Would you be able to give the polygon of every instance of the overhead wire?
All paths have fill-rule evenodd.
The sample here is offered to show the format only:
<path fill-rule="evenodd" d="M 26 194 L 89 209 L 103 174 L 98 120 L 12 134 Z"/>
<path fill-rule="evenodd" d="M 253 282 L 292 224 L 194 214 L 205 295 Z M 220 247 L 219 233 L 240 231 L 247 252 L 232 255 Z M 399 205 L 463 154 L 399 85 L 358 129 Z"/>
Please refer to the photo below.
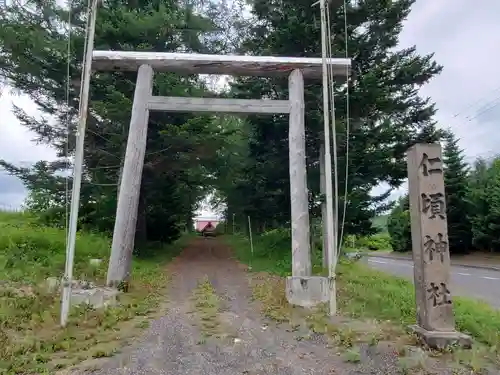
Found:
<path fill-rule="evenodd" d="M 492 94 L 496 93 L 500 91 L 500 86 L 490 91 L 489 92 L 486 96 L 483 96 L 475 101 L 466 106 L 459 112 L 455 113 L 452 117 L 453 118 L 461 117 L 464 113 L 474 107 L 475 107 L 482 102 L 484 102 L 486 98 L 490 98 Z M 500 97 L 498 97 L 492 101 L 486 100 L 486 103 L 481 106 L 485 107 L 493 103 L 499 99 L 500 99 Z"/>
<path fill-rule="evenodd" d="M 466 119 L 470 122 L 480 116 L 494 109 L 500 105 L 500 95 L 493 100 L 486 104 L 481 110 L 477 111 L 475 115 L 471 117 L 466 117 Z"/>
<path fill-rule="evenodd" d="M 346 118 L 345 122 L 346 128 L 346 145 L 345 168 L 345 177 L 343 210 L 342 221 L 340 229 L 340 234 L 338 250 L 339 254 L 340 254 L 342 248 L 346 214 L 347 208 L 348 187 L 349 167 L 349 159 L 350 127 L 350 108 L 349 85 L 349 69 L 350 68 L 346 67 Z M 348 57 L 348 37 L 347 14 L 347 0 L 344 0 L 344 16 L 345 50 L 345 54 L 346 60 Z"/>
<path fill-rule="evenodd" d="M 67 51 L 66 80 L 66 102 L 67 106 L 66 125 L 66 136 L 65 149 L 67 165 L 68 170 L 70 168 L 69 143 L 71 116 L 71 111 L 69 111 L 70 104 L 71 82 L 71 54 L 72 52 L 71 47 L 72 35 L 71 31 L 72 25 L 72 12 L 73 0 L 68 0 L 68 36 Z M 69 237 L 69 206 L 70 202 L 69 195 L 69 174 L 66 174 L 65 181 L 65 220 L 66 242 L 66 246 L 68 245 Z M 87 16 L 84 40 L 84 57 L 87 51 L 88 29 L 90 20 L 91 0 L 87 0 Z M 82 95 L 83 85 L 80 85 L 80 90 L 79 97 L 81 98 Z M 84 70 L 82 66 L 81 79 L 83 82 Z M 81 106 L 81 101 L 79 105 Z"/>
<path fill-rule="evenodd" d="M 336 131 L 336 123 L 334 96 L 335 92 L 334 82 L 333 67 L 331 63 L 327 64 L 327 71 L 329 90 L 329 98 L 331 122 L 332 134 L 333 158 L 334 189 L 334 219 L 333 217 L 334 225 L 334 250 L 335 264 L 338 257 L 338 249 L 337 245 L 339 241 L 338 233 L 339 234 L 338 216 L 339 208 L 338 200 L 339 196 L 338 181 L 338 155 Z M 327 40 L 328 38 L 327 47 L 327 57 L 330 62 L 332 58 L 332 43 L 331 26 L 329 2 L 326 0 L 326 6 Z"/>

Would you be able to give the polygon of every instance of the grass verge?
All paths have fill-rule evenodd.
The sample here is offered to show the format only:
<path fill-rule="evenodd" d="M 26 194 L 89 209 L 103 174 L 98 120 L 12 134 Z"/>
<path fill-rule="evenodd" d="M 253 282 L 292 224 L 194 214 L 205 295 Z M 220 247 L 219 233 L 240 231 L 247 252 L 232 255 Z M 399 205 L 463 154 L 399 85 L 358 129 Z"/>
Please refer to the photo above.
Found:
<path fill-rule="evenodd" d="M 341 310 L 355 317 L 370 316 L 391 321 L 405 325 L 414 324 L 416 315 L 415 306 L 414 286 L 411 282 L 373 270 L 361 264 L 341 264 L 339 268 L 339 302 Z M 485 303 L 467 298 L 454 297 L 454 310 L 457 330 L 472 335 L 477 341 L 500 349 L 500 312 L 492 308 Z"/>
<path fill-rule="evenodd" d="M 359 263 L 340 262 L 337 271 L 337 288 L 339 309 L 343 316 L 357 318 L 361 320 L 374 319 L 378 322 L 377 327 L 385 326 L 380 334 L 375 331 L 370 333 L 374 342 L 388 335 L 404 335 L 404 327 L 415 322 L 416 314 L 414 288 L 411 282 L 373 270 Z M 466 298 L 455 297 L 454 302 L 454 309 L 457 330 L 471 335 L 479 343 L 487 348 L 481 348 L 480 354 L 469 352 L 470 356 L 492 356 L 497 362 L 500 345 L 500 312 L 481 302 Z M 258 237 L 254 239 L 254 258 L 251 257 L 247 238 L 227 235 L 226 240 L 232 247 L 241 261 L 248 264 L 251 260 L 255 272 L 264 271 L 283 276 L 289 275 L 291 267 L 289 245 L 283 249 L 274 246 L 283 242 L 266 238 L 262 239 Z M 263 302 L 263 314 L 275 320 L 293 322 L 293 310 L 286 301 L 284 293 L 284 282 L 282 278 L 276 278 L 255 276 L 261 280 L 254 285 L 254 296 Z M 313 253 L 313 269 L 321 273 L 319 253 Z M 339 326 L 328 328 L 327 324 L 321 321 L 315 325 L 324 329 L 338 331 Z M 314 319 L 323 319 L 319 314 Z M 263 277 L 267 282 L 262 282 Z"/>
<path fill-rule="evenodd" d="M 130 338 L 149 325 L 148 320 L 161 308 L 168 276 L 163 272 L 164 265 L 181 249 L 184 239 L 159 251 L 155 258 L 134 260 L 132 278 L 129 293 L 121 294 L 117 306 L 96 310 L 84 306 L 72 308 L 67 328 L 59 328 L 60 293 L 49 293 L 41 284 L 46 277 L 61 277 L 64 269 L 65 255 L 65 236 L 64 231 L 39 225 L 27 215 L 0 213 L 0 374 L 46 374 L 88 360 L 112 355 Z M 110 246 L 109 238 L 88 233 L 78 233 L 75 260 L 75 277 L 102 283 L 106 272 Z M 104 259 L 98 266 L 89 265 L 92 258 Z"/>

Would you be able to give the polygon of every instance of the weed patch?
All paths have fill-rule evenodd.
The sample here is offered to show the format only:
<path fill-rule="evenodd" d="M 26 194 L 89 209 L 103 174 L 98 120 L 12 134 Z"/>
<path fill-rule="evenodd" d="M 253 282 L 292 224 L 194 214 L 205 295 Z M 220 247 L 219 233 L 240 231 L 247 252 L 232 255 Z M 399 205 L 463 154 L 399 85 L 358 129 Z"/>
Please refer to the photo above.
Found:
<path fill-rule="evenodd" d="M 202 336 L 202 340 L 200 344 L 210 337 L 222 338 L 225 335 L 219 317 L 221 310 L 221 301 L 214 288 L 208 279 L 208 277 L 206 277 L 198 282 L 197 286 L 193 291 L 191 299 L 194 305 L 194 314 L 197 320 Z"/>
<path fill-rule="evenodd" d="M 290 322 L 292 317 L 292 307 L 289 305 L 285 295 L 285 283 L 281 278 L 277 277 L 274 278 L 268 275 L 261 275 L 255 277 L 252 281 L 252 298 L 259 301 L 262 314 L 267 317 L 275 321 L 283 323 L 284 322 Z"/>

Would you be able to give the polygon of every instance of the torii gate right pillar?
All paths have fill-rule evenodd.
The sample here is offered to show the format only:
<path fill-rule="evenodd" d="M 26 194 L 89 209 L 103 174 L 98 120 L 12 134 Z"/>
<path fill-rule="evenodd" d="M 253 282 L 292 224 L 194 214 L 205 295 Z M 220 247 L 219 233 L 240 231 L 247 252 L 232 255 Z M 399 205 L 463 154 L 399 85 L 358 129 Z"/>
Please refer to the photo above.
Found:
<path fill-rule="evenodd" d="M 289 77 L 289 100 L 290 104 L 289 123 L 289 164 L 290 186 L 291 216 L 292 268 L 292 275 L 297 277 L 310 276 L 312 271 L 311 262 L 310 235 L 307 178 L 306 155 L 305 126 L 304 82 L 302 73 L 299 69 L 292 71 Z"/>
<path fill-rule="evenodd" d="M 311 307 L 328 300 L 330 287 L 328 278 L 312 275 L 310 239 L 309 206 L 307 183 L 305 123 L 304 82 L 302 73 L 299 69 L 292 71 L 289 77 L 289 102 L 290 106 L 289 119 L 289 163 L 290 185 L 291 216 L 292 264 L 292 276 L 286 279 L 286 295 L 289 303 L 304 307 Z"/>

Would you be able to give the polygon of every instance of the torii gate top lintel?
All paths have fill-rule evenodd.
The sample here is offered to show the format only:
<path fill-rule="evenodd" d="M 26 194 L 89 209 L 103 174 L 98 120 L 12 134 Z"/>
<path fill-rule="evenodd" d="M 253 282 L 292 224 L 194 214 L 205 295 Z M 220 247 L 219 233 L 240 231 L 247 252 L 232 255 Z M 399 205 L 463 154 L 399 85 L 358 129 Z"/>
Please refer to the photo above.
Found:
<path fill-rule="evenodd" d="M 216 55 L 184 53 L 142 52 L 130 51 L 93 51 L 93 70 L 104 71 L 137 71 L 141 65 L 148 65 L 158 72 L 165 71 L 183 74 L 212 74 L 246 76 L 287 76 L 295 69 L 301 70 L 304 78 L 322 78 L 322 58 L 260 56 Z M 332 66 L 333 75 L 341 79 L 350 73 L 351 59 L 343 58 L 329 58 L 326 63 Z"/>

